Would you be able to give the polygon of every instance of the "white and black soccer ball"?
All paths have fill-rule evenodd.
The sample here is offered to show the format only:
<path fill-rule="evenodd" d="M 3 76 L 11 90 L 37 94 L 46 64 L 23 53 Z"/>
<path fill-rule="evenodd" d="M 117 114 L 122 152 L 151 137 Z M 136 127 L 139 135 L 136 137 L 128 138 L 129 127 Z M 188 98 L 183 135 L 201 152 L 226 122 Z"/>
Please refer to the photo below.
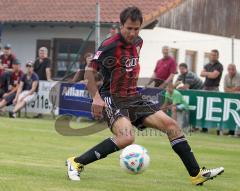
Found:
<path fill-rule="evenodd" d="M 139 174 L 143 172 L 149 165 L 150 161 L 150 158 L 147 151 L 144 147 L 141 146 L 136 144 L 132 144 L 123 149 L 123 150 L 120 156 L 120 165 L 122 169 L 131 174 Z"/>

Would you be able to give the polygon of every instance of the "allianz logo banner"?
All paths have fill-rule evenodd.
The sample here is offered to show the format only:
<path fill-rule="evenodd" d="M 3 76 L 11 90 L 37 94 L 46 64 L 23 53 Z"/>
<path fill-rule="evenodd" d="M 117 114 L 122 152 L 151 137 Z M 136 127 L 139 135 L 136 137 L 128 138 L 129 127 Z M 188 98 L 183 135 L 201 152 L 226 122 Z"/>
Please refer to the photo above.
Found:
<path fill-rule="evenodd" d="M 208 128 L 212 127 L 232 129 L 240 128 L 240 94 L 228 93 L 188 90 L 186 91 L 181 91 L 186 101 L 189 105 L 190 124 L 194 126 L 204 127 Z M 79 117 L 81 116 L 84 117 L 92 118 L 91 111 L 91 106 L 92 100 L 86 88 L 85 84 L 80 84 L 61 83 L 59 99 L 59 115 L 67 114 Z M 159 89 L 155 88 L 149 88 L 145 89 L 139 88 L 139 91 L 141 91 L 143 98 L 153 102 L 160 105 L 158 106 L 160 107 L 164 100 L 164 92 Z"/>

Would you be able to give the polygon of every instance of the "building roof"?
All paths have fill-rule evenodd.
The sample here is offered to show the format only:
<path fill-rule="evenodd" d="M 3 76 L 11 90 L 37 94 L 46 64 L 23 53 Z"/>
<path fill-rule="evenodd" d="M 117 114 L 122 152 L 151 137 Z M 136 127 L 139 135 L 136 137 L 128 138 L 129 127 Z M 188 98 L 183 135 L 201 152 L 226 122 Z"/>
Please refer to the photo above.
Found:
<path fill-rule="evenodd" d="M 36 0 L 0 0 L 0 22 L 10 23 L 49 22 L 63 22 L 90 23 L 94 22 L 96 17 L 96 0 Z M 100 15 L 102 23 L 117 23 L 119 20 L 119 14 L 121 10 L 128 6 L 133 5 L 139 7 L 143 11 L 144 17 L 144 23 L 149 24 L 157 18 L 163 13 L 183 2 L 185 0 L 117 0 L 99 0 L 101 12 Z"/>

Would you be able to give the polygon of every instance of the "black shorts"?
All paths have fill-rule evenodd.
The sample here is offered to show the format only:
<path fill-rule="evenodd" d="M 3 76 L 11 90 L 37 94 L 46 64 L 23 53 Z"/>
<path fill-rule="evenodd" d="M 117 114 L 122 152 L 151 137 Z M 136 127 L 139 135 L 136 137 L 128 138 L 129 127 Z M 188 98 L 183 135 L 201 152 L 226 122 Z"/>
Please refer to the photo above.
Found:
<path fill-rule="evenodd" d="M 132 125 L 133 125 L 140 130 L 142 130 L 146 128 L 143 124 L 144 119 L 150 115 L 151 115 L 160 110 L 159 105 L 154 103 L 147 100 L 144 100 L 141 95 L 136 95 L 138 96 L 122 98 L 111 96 L 102 96 L 103 99 L 107 105 L 103 113 L 105 119 L 108 123 L 109 128 L 112 129 L 112 127 L 115 121 L 120 117 L 126 117 L 131 121 Z"/>
<path fill-rule="evenodd" d="M 3 98 L 7 103 L 7 106 L 10 105 L 14 104 L 13 103 L 13 101 L 16 96 L 16 92 L 12 93 L 9 95 Z"/>

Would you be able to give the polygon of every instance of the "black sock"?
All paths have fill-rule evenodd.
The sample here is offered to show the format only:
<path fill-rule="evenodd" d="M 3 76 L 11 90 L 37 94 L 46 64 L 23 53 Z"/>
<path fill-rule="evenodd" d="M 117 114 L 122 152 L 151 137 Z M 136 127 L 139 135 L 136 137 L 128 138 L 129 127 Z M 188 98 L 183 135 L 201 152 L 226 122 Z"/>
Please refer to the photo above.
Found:
<path fill-rule="evenodd" d="M 187 141 L 184 136 L 182 136 L 176 139 L 171 141 L 171 145 L 174 151 L 176 152 L 183 162 L 186 168 L 187 169 L 190 176 L 195 176 L 199 173 L 200 169 L 198 164 L 190 147 Z"/>
<path fill-rule="evenodd" d="M 74 161 L 81 164 L 86 165 L 100 159 L 104 158 L 109 154 L 110 154 L 119 150 L 118 146 L 115 144 L 112 138 L 109 138 L 105 140 L 92 148 L 80 156 L 75 158 Z"/>

